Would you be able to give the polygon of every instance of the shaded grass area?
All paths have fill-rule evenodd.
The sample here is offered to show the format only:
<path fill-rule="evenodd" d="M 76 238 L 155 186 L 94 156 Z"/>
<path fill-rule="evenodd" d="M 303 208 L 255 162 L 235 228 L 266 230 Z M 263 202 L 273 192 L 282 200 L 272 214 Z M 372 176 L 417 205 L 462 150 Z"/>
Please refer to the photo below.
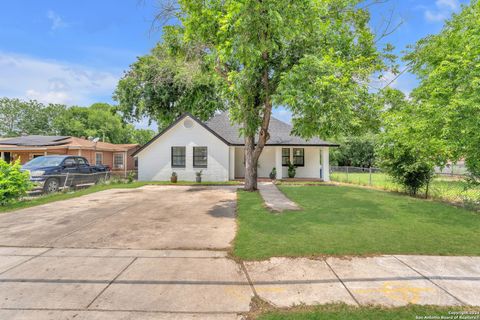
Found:
<path fill-rule="evenodd" d="M 346 319 L 353 320 L 369 320 L 373 319 L 378 320 L 432 319 L 447 319 L 454 319 L 457 315 L 459 320 L 461 315 L 456 313 L 461 312 L 468 313 L 463 316 L 469 317 L 468 312 L 472 313 L 474 318 L 475 314 L 480 311 L 480 308 L 468 307 L 450 307 L 428 306 L 411 305 L 403 307 L 390 308 L 374 307 L 354 307 L 341 304 L 335 305 L 326 305 L 313 308 L 303 311 L 283 311 L 271 312 L 261 315 L 256 319 L 263 320 L 336 320 L 342 320 Z"/>
<path fill-rule="evenodd" d="M 480 187 L 469 188 L 466 182 L 459 178 L 444 176 L 437 176 L 432 182 L 429 188 L 429 196 L 435 199 L 439 199 L 454 202 L 473 202 L 480 201 Z M 344 172 L 335 172 L 331 174 L 331 179 L 338 182 L 355 184 L 367 186 L 369 185 L 386 190 L 393 191 L 403 191 L 402 186 L 394 182 L 391 177 L 384 173 L 371 173 L 371 179 L 368 172 L 362 173 L 349 173 L 348 175 Z M 425 189 L 420 192 L 424 193 Z"/>
<path fill-rule="evenodd" d="M 205 182 L 199 183 L 187 181 L 179 181 L 176 183 L 172 183 L 169 181 L 162 181 L 144 182 L 136 181 L 131 183 L 117 183 L 93 185 L 89 187 L 76 190 L 45 195 L 41 195 L 29 198 L 2 206 L 0 206 L 0 213 L 7 212 L 19 209 L 31 207 L 58 201 L 70 199 L 93 193 L 110 189 L 121 189 L 136 188 L 147 185 L 169 185 L 192 186 L 230 185 L 236 185 L 241 184 L 237 181 L 219 182 Z"/>
<path fill-rule="evenodd" d="M 346 186 L 294 186 L 280 185 L 280 190 L 302 207 L 302 211 L 288 212 L 273 214 L 264 207 L 261 196 L 257 193 L 238 191 L 238 231 L 234 247 L 234 255 L 244 259 L 263 259 L 275 256 L 346 255 L 399 254 L 462 255 L 480 255 L 480 217 L 478 213 L 440 203 L 377 190 Z"/>

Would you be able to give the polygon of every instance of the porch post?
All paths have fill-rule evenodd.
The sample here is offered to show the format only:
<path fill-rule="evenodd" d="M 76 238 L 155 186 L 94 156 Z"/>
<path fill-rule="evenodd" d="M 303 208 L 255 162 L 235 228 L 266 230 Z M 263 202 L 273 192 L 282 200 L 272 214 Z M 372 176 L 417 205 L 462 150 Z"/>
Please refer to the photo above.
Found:
<path fill-rule="evenodd" d="M 124 164 L 123 162 L 124 166 L 124 176 L 126 179 L 127 175 L 127 151 L 125 151 L 124 154 Z"/>
<path fill-rule="evenodd" d="M 235 178 L 235 148 L 234 146 L 230 146 L 229 149 L 229 180 L 234 180 Z"/>
<path fill-rule="evenodd" d="M 327 181 L 326 182 L 330 181 L 330 176 L 329 169 L 330 171 L 329 162 L 329 147 L 323 147 L 321 148 L 322 168 L 322 175 L 323 181 Z"/>
<path fill-rule="evenodd" d="M 0 159 L 3 160 L 4 160 L 4 152 L 0 152 Z"/>
<path fill-rule="evenodd" d="M 278 146 L 276 147 L 275 148 L 275 161 L 276 175 L 276 179 L 278 180 L 282 179 L 282 147 Z"/>

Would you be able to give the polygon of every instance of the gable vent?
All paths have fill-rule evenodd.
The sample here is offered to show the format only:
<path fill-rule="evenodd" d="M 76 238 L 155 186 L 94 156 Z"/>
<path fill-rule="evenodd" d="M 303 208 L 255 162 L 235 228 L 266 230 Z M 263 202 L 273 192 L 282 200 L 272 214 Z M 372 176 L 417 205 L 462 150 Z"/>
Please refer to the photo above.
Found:
<path fill-rule="evenodd" d="M 192 120 L 188 119 L 187 119 L 183 122 L 183 126 L 186 128 L 192 128 L 194 124 Z"/>

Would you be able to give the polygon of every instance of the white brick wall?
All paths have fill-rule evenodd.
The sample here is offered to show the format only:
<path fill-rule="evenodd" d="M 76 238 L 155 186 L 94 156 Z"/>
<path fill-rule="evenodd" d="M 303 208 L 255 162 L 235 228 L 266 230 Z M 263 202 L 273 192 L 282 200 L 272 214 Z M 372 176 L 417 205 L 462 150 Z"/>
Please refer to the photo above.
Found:
<path fill-rule="evenodd" d="M 195 181 L 195 172 L 203 170 L 202 181 L 228 181 L 229 173 L 229 147 L 222 141 L 190 117 L 186 117 L 165 133 L 153 142 L 138 154 L 138 173 L 140 181 L 162 181 L 169 180 L 173 170 L 178 174 L 178 180 L 191 181 Z M 186 146 L 186 168 L 171 168 L 171 146 Z M 206 146 L 208 149 L 208 164 L 207 168 L 193 168 L 193 146 Z M 193 122 L 193 126 L 189 128 L 184 127 L 184 123 L 187 119 Z"/>

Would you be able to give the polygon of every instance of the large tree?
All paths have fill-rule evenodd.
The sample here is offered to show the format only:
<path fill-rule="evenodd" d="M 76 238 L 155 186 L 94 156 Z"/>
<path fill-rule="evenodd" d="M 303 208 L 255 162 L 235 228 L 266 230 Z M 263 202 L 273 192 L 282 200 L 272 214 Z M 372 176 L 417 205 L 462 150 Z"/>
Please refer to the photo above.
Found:
<path fill-rule="evenodd" d="M 439 34 L 429 36 L 419 41 L 405 58 L 411 67 L 411 71 L 417 75 L 420 80 L 420 84 L 412 93 L 412 98 L 415 103 L 413 112 L 417 113 L 417 121 L 423 121 L 422 135 L 428 137 L 433 136 L 438 142 L 443 144 L 443 152 L 448 159 L 453 161 L 464 158 L 470 172 L 480 179 L 480 59 L 480 1 L 472 0 L 471 4 L 463 7 L 461 12 L 447 21 Z"/>
<path fill-rule="evenodd" d="M 210 63 L 206 60 L 206 54 L 198 44 L 185 42 L 183 38 L 183 29 L 175 26 L 165 28 L 163 37 L 164 41 L 160 43 L 147 55 L 138 58 L 123 78 L 119 82 L 113 98 L 119 102 L 119 110 L 127 121 L 140 121 L 145 115 L 151 121 L 156 121 L 161 128 L 166 127 L 184 112 L 189 112 L 203 120 L 210 118 L 216 111 L 224 108 L 223 102 L 218 94 Z"/>
<path fill-rule="evenodd" d="M 371 114 L 369 104 L 365 102 L 369 96 L 368 85 L 373 73 L 383 70 L 385 56 L 377 51 L 374 37 L 368 25 L 369 13 L 358 0 L 179 0 L 178 25 L 164 28 L 162 42 L 152 53 L 135 64 L 118 85 L 117 96 L 122 109 L 135 116 L 146 115 L 154 118 L 160 114 L 172 115 L 171 110 L 179 114 L 178 108 L 192 110 L 197 113 L 207 107 L 203 104 L 190 104 L 195 101 L 206 102 L 210 98 L 188 99 L 186 107 L 181 108 L 186 97 L 190 97 L 190 91 L 182 89 L 188 84 L 194 88 L 204 81 L 216 90 L 206 92 L 216 101 L 222 101 L 219 105 L 229 110 L 232 121 L 241 124 L 245 143 L 245 190 L 255 190 L 257 186 L 257 164 L 261 153 L 269 138 L 269 126 L 272 110 L 275 105 L 282 105 L 290 110 L 295 133 L 305 138 L 317 136 L 325 138 L 340 134 L 348 134 L 363 127 Z M 185 69 L 195 71 L 188 73 L 198 82 L 185 80 Z M 202 91 L 194 92 L 203 97 Z M 197 68 L 185 68 L 191 64 Z"/>

